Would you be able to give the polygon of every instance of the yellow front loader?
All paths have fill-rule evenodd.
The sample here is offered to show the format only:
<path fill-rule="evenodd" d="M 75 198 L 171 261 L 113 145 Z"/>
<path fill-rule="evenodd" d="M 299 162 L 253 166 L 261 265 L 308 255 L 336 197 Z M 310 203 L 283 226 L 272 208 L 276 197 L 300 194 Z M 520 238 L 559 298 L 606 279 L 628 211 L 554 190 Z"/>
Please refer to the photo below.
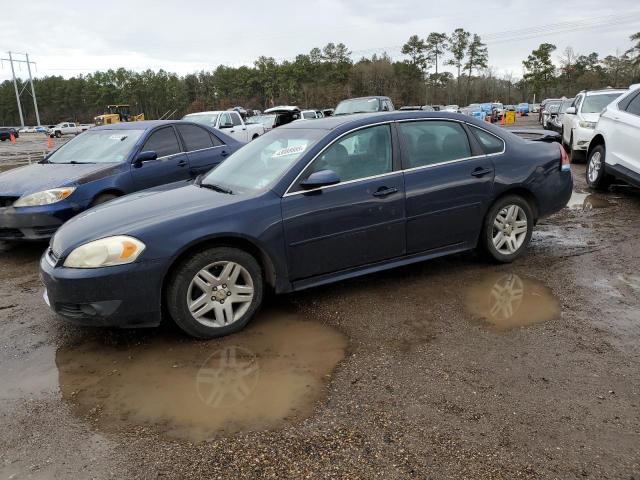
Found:
<path fill-rule="evenodd" d="M 94 118 L 94 122 L 96 126 L 103 125 L 107 125 L 121 122 L 140 121 L 145 120 L 144 113 L 136 115 L 131 115 L 129 110 L 130 106 L 125 104 L 119 105 L 108 105 L 105 113 Z"/>

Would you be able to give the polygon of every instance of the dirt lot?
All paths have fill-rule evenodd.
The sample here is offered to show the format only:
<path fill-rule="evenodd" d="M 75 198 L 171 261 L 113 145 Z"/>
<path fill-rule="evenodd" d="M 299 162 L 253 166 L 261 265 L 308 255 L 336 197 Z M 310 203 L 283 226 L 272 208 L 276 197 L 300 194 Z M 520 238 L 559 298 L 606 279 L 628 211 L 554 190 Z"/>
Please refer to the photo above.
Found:
<path fill-rule="evenodd" d="M 154 330 L 127 331 L 77 328 L 55 318 L 42 301 L 37 264 L 44 245 L 20 245 L 0 255 L 0 478 L 361 478 L 482 479 L 545 478 L 640 479 L 640 192 L 620 186 L 605 195 L 593 195 L 584 187 L 584 165 L 574 165 L 576 193 L 567 209 L 537 225 L 528 254 L 512 265 L 496 266 L 471 253 L 424 263 L 268 301 L 263 314 L 243 333 L 207 343 L 188 339 L 169 324 Z"/>

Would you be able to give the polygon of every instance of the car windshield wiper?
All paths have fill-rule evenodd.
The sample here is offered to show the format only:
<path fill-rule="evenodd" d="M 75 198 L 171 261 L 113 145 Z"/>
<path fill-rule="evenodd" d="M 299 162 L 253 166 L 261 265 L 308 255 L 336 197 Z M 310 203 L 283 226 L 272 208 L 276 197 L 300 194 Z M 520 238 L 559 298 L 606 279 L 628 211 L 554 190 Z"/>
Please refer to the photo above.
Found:
<path fill-rule="evenodd" d="M 223 187 L 219 185 L 207 183 L 199 183 L 200 187 L 206 188 L 222 193 L 229 194 L 233 194 L 233 191 L 227 188 Z"/>

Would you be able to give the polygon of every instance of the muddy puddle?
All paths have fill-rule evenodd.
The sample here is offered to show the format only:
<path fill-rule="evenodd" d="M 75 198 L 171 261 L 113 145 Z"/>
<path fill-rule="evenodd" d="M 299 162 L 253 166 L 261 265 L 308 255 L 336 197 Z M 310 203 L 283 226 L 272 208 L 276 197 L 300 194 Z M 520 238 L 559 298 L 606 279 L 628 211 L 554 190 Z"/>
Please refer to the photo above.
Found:
<path fill-rule="evenodd" d="M 269 429 L 310 416 L 316 403 L 324 398 L 328 380 L 337 363 L 344 358 L 347 342 L 343 335 L 331 327 L 301 318 L 297 314 L 273 309 L 263 313 L 243 331 L 235 335 L 205 342 L 191 340 L 174 331 L 139 335 L 122 332 L 122 336 L 105 335 L 105 341 L 91 340 L 53 351 L 43 346 L 41 355 L 32 357 L 27 363 L 0 374 L 0 379 L 6 388 L 0 389 L 0 398 L 32 398 L 41 392 L 60 395 L 76 416 L 101 431 L 110 432 L 137 431 L 142 428 L 172 437 L 198 441 L 235 432 Z"/>
<path fill-rule="evenodd" d="M 473 282 L 466 288 L 465 305 L 468 311 L 476 318 L 484 323 L 493 330 L 502 331 L 520 327 L 524 327 L 560 318 L 561 312 L 561 305 L 550 289 L 537 280 L 511 273 L 491 273 Z"/>
<path fill-rule="evenodd" d="M 577 210 L 586 210 L 606 208 L 611 206 L 614 204 L 605 198 L 589 193 L 573 192 L 567 205 L 570 209 Z"/>

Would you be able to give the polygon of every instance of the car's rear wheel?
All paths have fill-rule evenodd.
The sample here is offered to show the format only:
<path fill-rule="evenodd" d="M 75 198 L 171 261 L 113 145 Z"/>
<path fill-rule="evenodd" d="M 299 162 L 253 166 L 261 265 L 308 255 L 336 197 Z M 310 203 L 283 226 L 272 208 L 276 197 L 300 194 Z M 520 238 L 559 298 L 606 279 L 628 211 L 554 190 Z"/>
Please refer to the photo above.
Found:
<path fill-rule="evenodd" d="M 55 137 L 57 138 L 61 138 L 62 135 L 60 131 L 56 131 L 55 133 Z"/>
<path fill-rule="evenodd" d="M 533 228 L 533 211 L 526 199 L 517 195 L 508 195 L 496 201 L 490 210 L 485 220 L 482 241 L 484 249 L 492 259 L 501 263 L 508 263 L 513 261 L 521 255 L 527 247 L 531 237 Z"/>
<path fill-rule="evenodd" d="M 214 247 L 195 254 L 180 265 L 171 278 L 167 292 L 167 307 L 176 324 L 189 335 L 199 338 L 214 338 L 237 332 L 247 324 L 261 305 L 263 294 L 263 282 L 261 269 L 255 258 L 245 251 L 229 247 Z"/>
<path fill-rule="evenodd" d="M 605 171 L 605 162 L 606 150 L 604 145 L 596 145 L 589 154 L 586 172 L 586 181 L 590 188 L 606 190 L 610 184 L 610 178 Z"/>

